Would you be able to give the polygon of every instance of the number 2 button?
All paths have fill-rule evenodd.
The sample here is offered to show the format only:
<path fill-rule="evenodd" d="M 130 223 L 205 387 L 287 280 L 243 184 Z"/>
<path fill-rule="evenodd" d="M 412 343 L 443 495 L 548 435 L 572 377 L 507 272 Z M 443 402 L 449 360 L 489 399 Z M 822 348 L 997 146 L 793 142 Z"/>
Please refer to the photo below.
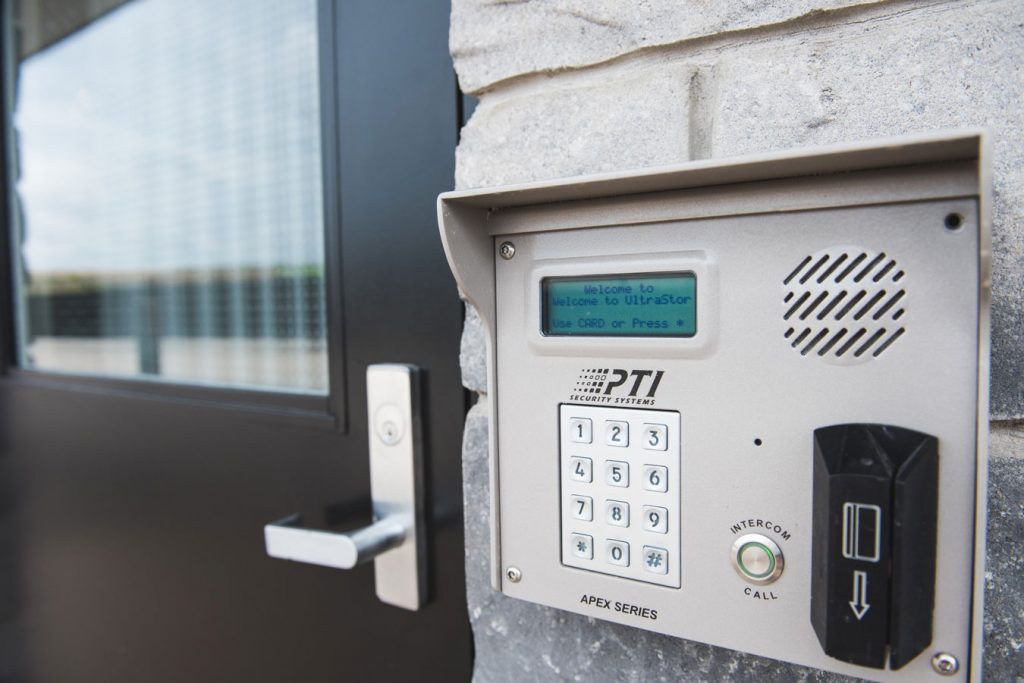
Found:
<path fill-rule="evenodd" d="M 667 492 L 667 468 L 663 466 L 659 466 L 645 465 L 643 469 L 643 488 L 650 491 L 663 492 Z"/>
<path fill-rule="evenodd" d="M 606 424 L 606 441 L 607 445 L 621 447 L 627 447 L 629 444 L 629 426 L 628 422 L 618 421 L 608 421 Z"/>
<path fill-rule="evenodd" d="M 571 480 L 588 483 L 592 481 L 592 462 L 590 458 L 576 457 L 572 457 L 570 461 L 571 473 Z"/>
<path fill-rule="evenodd" d="M 643 424 L 643 433 L 642 444 L 644 449 L 651 450 L 659 450 L 663 451 L 667 449 L 667 426 L 659 424 Z"/>

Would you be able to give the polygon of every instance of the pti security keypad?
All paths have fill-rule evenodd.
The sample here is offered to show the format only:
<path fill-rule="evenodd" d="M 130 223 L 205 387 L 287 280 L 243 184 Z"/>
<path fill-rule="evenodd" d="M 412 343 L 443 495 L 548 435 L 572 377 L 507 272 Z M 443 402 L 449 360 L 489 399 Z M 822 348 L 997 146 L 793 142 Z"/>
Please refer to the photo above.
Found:
<path fill-rule="evenodd" d="M 671 587 L 681 586 L 679 526 L 681 459 L 680 417 L 679 412 L 597 407 L 563 404 L 559 408 L 560 442 L 561 526 L 562 563 L 568 566 Z"/>

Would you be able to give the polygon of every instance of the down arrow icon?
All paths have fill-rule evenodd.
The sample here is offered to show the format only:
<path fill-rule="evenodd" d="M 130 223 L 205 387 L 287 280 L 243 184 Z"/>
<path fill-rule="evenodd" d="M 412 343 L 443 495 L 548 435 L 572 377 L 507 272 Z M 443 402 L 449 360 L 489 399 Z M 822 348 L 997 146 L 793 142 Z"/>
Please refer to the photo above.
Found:
<path fill-rule="evenodd" d="M 851 609 L 859 622 L 870 608 L 870 606 L 867 602 L 867 590 L 868 578 L 866 572 L 855 570 L 853 574 L 853 598 L 849 603 Z"/>

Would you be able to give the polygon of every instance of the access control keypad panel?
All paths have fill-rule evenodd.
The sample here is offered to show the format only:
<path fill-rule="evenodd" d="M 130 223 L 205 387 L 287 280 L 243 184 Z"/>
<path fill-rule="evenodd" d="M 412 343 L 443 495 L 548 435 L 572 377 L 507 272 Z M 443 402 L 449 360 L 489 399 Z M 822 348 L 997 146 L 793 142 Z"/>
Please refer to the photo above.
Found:
<path fill-rule="evenodd" d="M 560 435 L 561 549 L 563 565 L 670 587 L 680 587 L 679 535 L 680 485 L 680 416 L 678 412 L 597 407 L 561 404 L 559 417 Z"/>

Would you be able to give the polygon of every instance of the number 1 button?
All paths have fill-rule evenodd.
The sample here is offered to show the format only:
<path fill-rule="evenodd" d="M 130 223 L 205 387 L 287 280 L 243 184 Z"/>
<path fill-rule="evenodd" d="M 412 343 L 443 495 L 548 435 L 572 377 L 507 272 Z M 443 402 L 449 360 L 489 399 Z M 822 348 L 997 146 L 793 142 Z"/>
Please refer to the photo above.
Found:
<path fill-rule="evenodd" d="M 585 418 L 570 418 L 570 437 L 573 442 L 580 443 L 586 443 L 588 444 L 592 442 L 592 420 Z"/>
<path fill-rule="evenodd" d="M 649 450 L 659 450 L 663 451 L 667 449 L 667 426 L 659 424 L 644 424 L 643 429 L 642 448 Z"/>

